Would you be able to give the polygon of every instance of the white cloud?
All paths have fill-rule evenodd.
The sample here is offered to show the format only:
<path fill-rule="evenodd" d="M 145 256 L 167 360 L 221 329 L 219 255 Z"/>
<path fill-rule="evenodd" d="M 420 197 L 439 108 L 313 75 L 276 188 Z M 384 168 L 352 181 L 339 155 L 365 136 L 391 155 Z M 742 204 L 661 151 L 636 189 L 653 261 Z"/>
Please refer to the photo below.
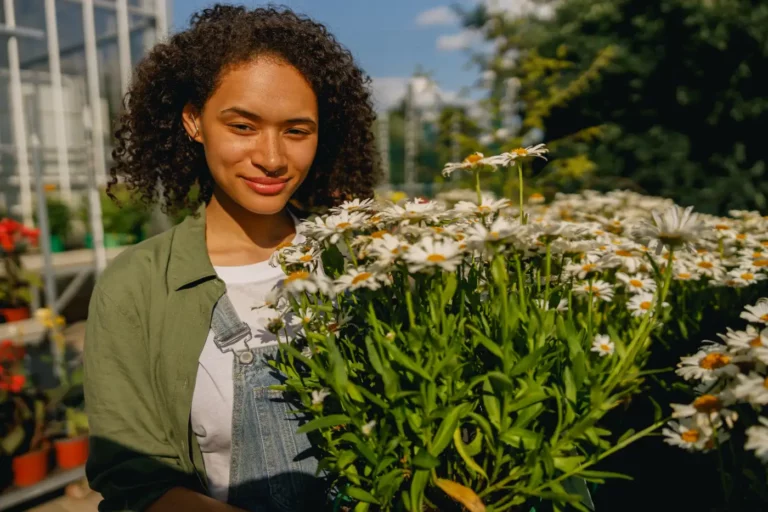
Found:
<path fill-rule="evenodd" d="M 479 31 L 466 29 L 454 34 L 440 36 L 437 40 L 437 49 L 444 51 L 450 51 L 463 50 L 482 40 L 482 35 Z"/>
<path fill-rule="evenodd" d="M 442 6 L 424 11 L 419 14 L 416 19 L 416 24 L 420 26 L 451 25 L 458 23 L 458 18 L 455 12 L 448 6 Z"/>
<path fill-rule="evenodd" d="M 432 82 L 422 77 L 410 78 L 413 82 L 415 104 L 420 108 L 427 109 L 436 108 L 443 104 L 461 104 L 469 106 L 473 105 L 477 102 L 467 98 L 461 98 L 457 92 L 444 90 Z M 374 105 L 377 111 L 387 110 L 397 106 L 405 98 L 409 77 L 373 77 L 373 87 Z"/>
<path fill-rule="evenodd" d="M 508 16 L 512 18 L 532 15 L 532 14 L 546 19 L 551 18 L 554 13 L 555 4 L 541 4 L 533 0 L 481 0 L 486 6 L 490 12 L 495 13 L 503 12 Z"/>

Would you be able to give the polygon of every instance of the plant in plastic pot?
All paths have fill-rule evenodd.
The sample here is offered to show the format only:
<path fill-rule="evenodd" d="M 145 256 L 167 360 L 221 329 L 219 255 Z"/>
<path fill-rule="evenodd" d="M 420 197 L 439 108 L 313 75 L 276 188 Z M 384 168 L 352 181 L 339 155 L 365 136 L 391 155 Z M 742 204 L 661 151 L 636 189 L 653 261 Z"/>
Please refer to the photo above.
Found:
<path fill-rule="evenodd" d="M 0 260 L 3 272 L 0 276 L 0 323 L 22 320 L 29 317 L 30 288 L 40 286 L 39 277 L 24 270 L 21 261 L 21 255 L 33 248 L 37 247 L 39 234 L 39 230 L 27 227 L 11 218 L 3 218 L 0 222 Z"/>
<path fill-rule="evenodd" d="M 46 205 L 48 214 L 51 248 L 52 252 L 63 252 L 68 238 L 71 231 L 71 223 L 72 213 L 68 204 L 60 199 L 48 197 L 46 201 Z"/>

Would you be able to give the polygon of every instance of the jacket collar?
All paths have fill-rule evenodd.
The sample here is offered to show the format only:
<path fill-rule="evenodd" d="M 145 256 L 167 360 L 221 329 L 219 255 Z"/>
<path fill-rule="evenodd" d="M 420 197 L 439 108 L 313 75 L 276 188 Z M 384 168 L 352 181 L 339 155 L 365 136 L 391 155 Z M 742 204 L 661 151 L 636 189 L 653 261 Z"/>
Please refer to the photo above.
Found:
<path fill-rule="evenodd" d="M 168 284 L 174 291 L 217 276 L 209 257 L 206 242 L 206 221 L 205 204 L 197 210 L 196 215 L 189 215 L 175 228 L 175 232 L 172 238 L 168 268 Z"/>

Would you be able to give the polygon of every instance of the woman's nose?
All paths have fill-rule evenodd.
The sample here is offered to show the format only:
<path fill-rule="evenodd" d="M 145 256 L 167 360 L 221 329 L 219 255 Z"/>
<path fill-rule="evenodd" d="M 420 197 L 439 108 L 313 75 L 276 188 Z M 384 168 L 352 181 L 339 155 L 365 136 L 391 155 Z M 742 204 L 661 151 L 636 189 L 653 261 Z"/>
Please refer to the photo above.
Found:
<path fill-rule="evenodd" d="M 282 171 L 287 166 L 287 161 L 284 144 L 281 137 L 281 133 L 276 130 L 264 130 L 261 137 L 257 137 L 256 149 L 252 154 L 252 163 L 270 173 L 274 173 Z"/>

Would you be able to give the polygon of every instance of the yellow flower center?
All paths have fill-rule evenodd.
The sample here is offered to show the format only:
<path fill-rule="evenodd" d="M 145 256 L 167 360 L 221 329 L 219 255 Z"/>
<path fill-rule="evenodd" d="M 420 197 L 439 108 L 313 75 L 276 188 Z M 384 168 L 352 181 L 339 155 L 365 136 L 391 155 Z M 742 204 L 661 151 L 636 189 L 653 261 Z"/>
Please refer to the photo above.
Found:
<path fill-rule="evenodd" d="M 602 351 L 609 352 L 611 349 L 610 345 L 606 344 L 607 343 L 603 343 L 599 346 Z"/>
<path fill-rule="evenodd" d="M 743 233 L 739 233 L 741 234 L 737 234 L 735 238 L 738 240 L 745 240 L 747 237 L 747 235 Z"/>
<path fill-rule="evenodd" d="M 701 268 L 710 269 L 714 267 L 713 263 L 712 263 L 708 261 L 702 261 L 697 263 L 697 265 Z"/>
<path fill-rule="evenodd" d="M 768 322 L 768 314 L 765 314 L 761 316 L 760 319 L 765 322 Z"/>
<path fill-rule="evenodd" d="M 354 277 L 351 282 L 353 283 L 351 284 L 357 284 L 368 279 L 372 277 L 372 274 L 368 272 L 362 272 Z"/>
<path fill-rule="evenodd" d="M 435 233 L 440 234 L 444 232 L 444 228 L 437 226 L 433 226 L 435 227 L 431 227 L 431 228 Z"/>
<path fill-rule="evenodd" d="M 753 252 L 752 257 L 754 259 L 758 259 L 763 257 L 764 255 L 764 253 L 762 252 Z"/>
<path fill-rule="evenodd" d="M 307 263 L 312 261 L 313 259 L 313 257 L 310 253 L 303 255 L 300 259 L 301 262 Z"/>
<path fill-rule="evenodd" d="M 768 259 L 758 259 L 752 262 L 755 267 L 764 267 L 768 266 Z"/>
<path fill-rule="evenodd" d="M 532 200 L 540 200 L 544 199 L 544 196 L 542 194 L 538 193 L 534 193 L 530 195 L 529 199 Z"/>
<path fill-rule="evenodd" d="M 722 408 L 722 404 L 719 398 L 713 395 L 709 394 L 705 394 L 697 398 L 693 403 L 694 408 L 699 412 L 704 413 L 709 413 L 718 411 Z"/>
<path fill-rule="evenodd" d="M 600 289 L 594 286 L 590 286 L 592 287 L 589 287 L 589 291 L 591 291 L 595 296 L 600 297 Z"/>
<path fill-rule="evenodd" d="M 478 153 L 475 153 L 466 157 L 464 161 L 465 163 L 474 164 L 481 160 L 484 157 Z"/>
<path fill-rule="evenodd" d="M 433 263 L 437 263 L 441 262 L 446 261 L 446 257 L 444 255 L 438 254 L 431 254 L 427 256 L 426 260 Z"/>
<path fill-rule="evenodd" d="M 750 281 L 754 279 L 755 278 L 754 274 L 747 272 L 740 274 L 741 279 L 745 280 L 746 281 Z"/>
<path fill-rule="evenodd" d="M 763 345 L 761 336 L 758 336 L 751 340 L 750 339 L 749 346 L 752 347 L 760 347 Z"/>
<path fill-rule="evenodd" d="M 728 230 L 729 228 L 729 226 L 725 224 L 717 224 L 716 226 L 715 224 L 715 229 L 720 230 Z"/>
<path fill-rule="evenodd" d="M 643 286 L 643 285 L 642 281 L 635 279 L 633 279 L 629 281 L 629 283 L 630 285 L 637 288 L 642 288 Z"/>
<path fill-rule="evenodd" d="M 721 368 L 729 364 L 731 360 L 730 356 L 720 353 L 714 352 L 708 354 L 700 360 L 699 365 L 702 368 L 710 370 Z"/>
<path fill-rule="evenodd" d="M 764 388 L 768 389 L 768 377 L 766 377 L 763 384 Z"/>
<path fill-rule="evenodd" d="M 292 242 L 290 241 L 283 241 L 285 242 L 281 242 L 276 248 L 276 250 L 278 250 L 292 246 Z"/>
<path fill-rule="evenodd" d="M 686 272 L 682 272 L 678 274 L 678 277 L 681 279 L 689 279 L 691 276 L 691 274 Z"/>
<path fill-rule="evenodd" d="M 640 303 L 640 309 L 647 311 L 651 309 L 652 305 L 653 304 L 649 301 L 644 301 Z"/>
<path fill-rule="evenodd" d="M 335 226 L 339 229 L 346 229 L 352 226 L 351 225 L 349 222 L 343 222 L 338 224 Z"/>
<path fill-rule="evenodd" d="M 292 273 L 284 280 L 287 282 L 291 282 L 299 280 L 305 280 L 309 278 L 310 276 L 309 272 L 305 271 L 297 271 Z"/>
<path fill-rule="evenodd" d="M 500 235 L 499 232 L 494 231 L 489 233 L 489 237 L 493 239 L 498 239 Z"/>
<path fill-rule="evenodd" d="M 510 152 L 518 156 L 528 156 L 528 152 L 526 149 L 522 148 L 517 148 Z"/>
<path fill-rule="evenodd" d="M 689 443 L 694 443 L 698 441 L 699 439 L 699 432 L 696 430 L 688 430 L 682 433 L 681 434 L 681 439 L 686 442 Z"/>
<path fill-rule="evenodd" d="M 379 215 L 375 215 L 368 219 L 369 224 L 370 223 L 377 223 L 381 221 L 381 216 Z"/>
<path fill-rule="evenodd" d="M 697 249 L 696 252 L 698 254 L 706 254 L 710 252 L 706 249 Z"/>
<path fill-rule="evenodd" d="M 478 212 L 483 213 L 492 211 L 491 210 L 491 208 L 489 206 L 485 205 L 479 205 L 477 208 Z"/>
<path fill-rule="evenodd" d="M 595 265 L 591 263 L 589 263 L 582 266 L 582 271 L 587 272 L 588 272 L 592 271 L 595 267 Z"/>
<path fill-rule="evenodd" d="M 384 235 L 388 233 L 386 230 L 379 230 L 381 231 L 377 231 L 371 234 L 371 238 L 378 239 L 382 239 Z"/>

